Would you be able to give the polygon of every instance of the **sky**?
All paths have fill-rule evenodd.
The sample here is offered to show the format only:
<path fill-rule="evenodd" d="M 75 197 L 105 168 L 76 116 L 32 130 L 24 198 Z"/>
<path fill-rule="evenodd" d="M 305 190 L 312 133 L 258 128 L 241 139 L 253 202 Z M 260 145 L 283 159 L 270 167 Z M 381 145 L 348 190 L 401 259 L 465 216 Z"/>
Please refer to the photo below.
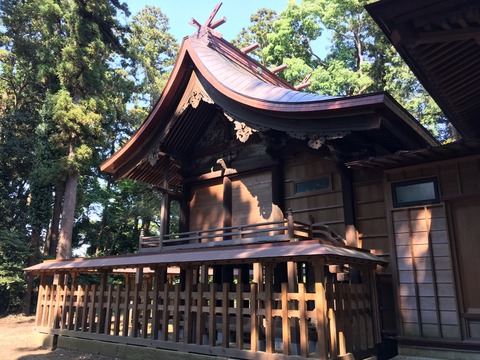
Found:
<path fill-rule="evenodd" d="M 214 19 L 214 21 L 226 16 L 227 22 L 216 29 L 221 33 L 226 40 L 230 41 L 236 37 L 242 28 L 250 25 L 250 16 L 261 8 L 265 8 L 272 9 L 279 13 L 286 8 L 288 0 L 186 0 L 124 0 L 128 5 L 133 16 L 140 11 L 146 5 L 158 7 L 168 17 L 170 22 L 171 32 L 179 42 L 186 36 L 193 34 L 196 28 L 188 24 L 191 19 L 195 18 L 200 24 L 204 24 L 215 7 L 219 2 L 223 3 Z"/>

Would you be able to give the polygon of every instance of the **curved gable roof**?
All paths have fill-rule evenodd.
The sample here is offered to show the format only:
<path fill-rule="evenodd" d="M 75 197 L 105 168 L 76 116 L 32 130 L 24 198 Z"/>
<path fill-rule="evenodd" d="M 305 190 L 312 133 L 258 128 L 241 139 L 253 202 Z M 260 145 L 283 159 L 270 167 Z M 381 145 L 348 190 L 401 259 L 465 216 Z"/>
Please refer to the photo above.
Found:
<path fill-rule="evenodd" d="M 202 116 L 206 118 L 212 115 L 206 107 L 196 115 L 185 111 L 192 97 L 198 92 L 234 119 L 243 122 L 256 129 L 270 129 L 294 133 L 305 138 L 325 133 L 348 131 L 366 131 L 380 128 L 384 122 L 391 133 L 409 134 L 402 139 L 407 148 L 414 148 L 437 144 L 433 137 L 386 93 L 336 98 L 298 91 L 283 80 L 224 40 L 208 28 L 202 27 L 197 33 L 184 39 L 175 65 L 162 95 L 145 121 L 127 143 L 109 159 L 101 165 L 101 170 L 114 174 L 118 177 L 126 177 L 158 144 L 160 140 L 169 137 L 171 145 L 178 142 L 181 137 L 190 135 L 172 131 L 175 119 L 184 116 Z"/>

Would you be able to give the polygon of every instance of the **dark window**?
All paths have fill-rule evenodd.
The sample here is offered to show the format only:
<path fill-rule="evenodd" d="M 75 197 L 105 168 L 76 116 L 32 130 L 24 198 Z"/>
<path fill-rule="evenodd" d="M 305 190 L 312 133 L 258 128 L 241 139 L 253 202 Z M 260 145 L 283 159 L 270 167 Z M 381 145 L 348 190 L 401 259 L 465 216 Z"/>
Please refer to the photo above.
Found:
<path fill-rule="evenodd" d="M 423 179 L 411 181 L 400 182 L 392 184 L 393 201 L 394 207 L 398 207 L 415 205 L 428 204 L 439 202 L 439 195 L 437 179 L 435 178 L 430 178 L 426 179 Z"/>
<path fill-rule="evenodd" d="M 319 178 L 312 180 L 296 182 L 295 185 L 295 193 L 313 192 L 314 191 L 329 190 L 331 187 L 330 175 L 325 177 Z"/>

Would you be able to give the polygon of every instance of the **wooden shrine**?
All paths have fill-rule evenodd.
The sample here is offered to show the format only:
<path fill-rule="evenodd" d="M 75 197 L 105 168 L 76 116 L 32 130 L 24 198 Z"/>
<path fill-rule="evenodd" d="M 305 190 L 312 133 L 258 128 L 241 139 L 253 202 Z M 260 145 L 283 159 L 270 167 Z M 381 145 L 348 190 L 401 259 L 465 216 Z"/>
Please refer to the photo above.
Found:
<path fill-rule="evenodd" d="M 471 222 L 477 208 L 480 142 L 474 139 L 442 146 L 387 93 L 347 97 L 328 97 L 299 90 L 306 85 L 292 86 L 250 57 L 247 49 L 238 49 L 223 39 L 216 29 L 224 20 L 214 21 L 218 6 L 203 26 L 194 20 L 198 31 L 184 39 L 174 68 L 160 100 L 132 138 L 100 168 L 120 178 L 128 178 L 152 184 L 163 196 L 159 209 L 162 225 L 158 234 L 141 233 L 138 254 L 47 262 L 26 269 L 41 277 L 37 315 L 38 330 L 63 338 L 88 339 L 105 343 L 242 359 L 335 358 L 345 356 L 361 358 L 377 354 L 380 359 L 396 352 L 396 345 L 419 340 L 445 341 L 452 346 L 463 342 L 464 331 L 468 331 L 471 350 L 478 346 L 478 293 L 458 290 L 458 282 L 476 267 L 457 260 L 459 254 L 472 258 L 475 226 Z M 170 213 L 173 206 L 180 208 L 180 221 L 173 225 Z M 457 237 L 464 238 L 468 246 L 451 247 Z M 85 273 L 96 280 L 85 284 Z"/>

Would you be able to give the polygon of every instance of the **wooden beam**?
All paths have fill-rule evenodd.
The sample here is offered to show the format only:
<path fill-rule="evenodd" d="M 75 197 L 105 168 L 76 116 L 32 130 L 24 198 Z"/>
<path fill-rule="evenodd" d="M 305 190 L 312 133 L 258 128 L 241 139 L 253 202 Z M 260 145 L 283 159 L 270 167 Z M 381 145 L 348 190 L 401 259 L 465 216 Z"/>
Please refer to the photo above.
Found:
<path fill-rule="evenodd" d="M 212 12 L 205 23 L 204 26 L 210 28 L 212 24 L 212 22 L 218 11 L 222 5 L 221 1 L 220 3 L 217 4 Z"/>
<path fill-rule="evenodd" d="M 214 29 L 222 25 L 227 21 L 226 17 L 222 17 L 222 18 L 215 21 L 216 22 L 211 23 L 210 28 L 213 29 Z"/>
<path fill-rule="evenodd" d="M 274 68 L 270 69 L 271 72 L 276 74 L 277 73 L 286 69 L 287 67 L 288 69 L 288 65 L 287 64 L 283 64 Z"/>
<path fill-rule="evenodd" d="M 252 44 L 241 49 L 239 50 L 243 53 L 246 54 L 251 52 L 255 50 L 260 47 L 260 44 L 257 42 L 253 43 Z"/>
<path fill-rule="evenodd" d="M 189 23 L 189 24 L 198 28 L 202 27 L 201 26 L 201 25 L 198 21 L 193 18 L 192 18 Z"/>

